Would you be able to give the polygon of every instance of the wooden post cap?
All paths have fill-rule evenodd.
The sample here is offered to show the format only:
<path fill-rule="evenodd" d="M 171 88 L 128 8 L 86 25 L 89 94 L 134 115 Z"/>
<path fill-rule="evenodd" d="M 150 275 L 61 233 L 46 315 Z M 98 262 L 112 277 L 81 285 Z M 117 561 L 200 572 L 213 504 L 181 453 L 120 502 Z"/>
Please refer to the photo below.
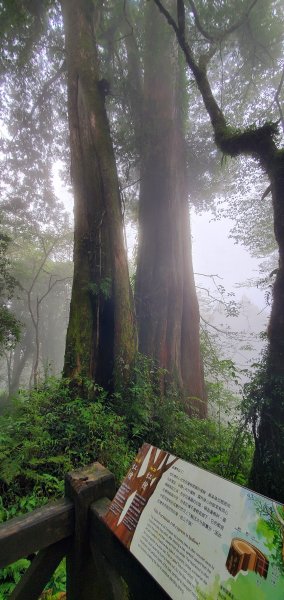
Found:
<path fill-rule="evenodd" d="M 115 493 L 115 484 L 114 475 L 106 468 L 98 462 L 96 462 L 84 468 L 83 469 L 68 473 L 65 478 L 65 488 L 66 494 L 69 498 L 74 499 L 74 497 L 84 497 L 84 503 L 88 504 L 87 497 L 89 497 L 90 503 L 93 502 L 102 497 L 107 497 L 111 499 Z"/>

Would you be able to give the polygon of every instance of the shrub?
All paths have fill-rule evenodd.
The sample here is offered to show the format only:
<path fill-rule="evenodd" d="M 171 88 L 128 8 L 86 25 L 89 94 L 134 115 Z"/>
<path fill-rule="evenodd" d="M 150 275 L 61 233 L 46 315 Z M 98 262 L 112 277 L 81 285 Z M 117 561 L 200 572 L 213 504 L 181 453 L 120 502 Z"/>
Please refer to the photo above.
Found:
<path fill-rule="evenodd" d="M 126 437 L 126 429 L 123 417 L 119 416 L 104 402 L 104 392 L 97 387 L 95 400 L 79 398 L 75 390 L 71 390 L 68 382 L 50 379 L 40 389 L 29 392 L 21 392 L 9 414 L 0 418 L 0 493 L 2 497 L 2 520 L 4 507 L 12 504 L 17 512 L 25 512 L 27 507 L 25 498 L 36 498 L 36 504 L 41 504 L 50 498 L 62 495 L 64 475 L 69 471 L 83 466 L 97 460 L 108 466 L 119 481 L 126 471 L 132 456 Z"/>

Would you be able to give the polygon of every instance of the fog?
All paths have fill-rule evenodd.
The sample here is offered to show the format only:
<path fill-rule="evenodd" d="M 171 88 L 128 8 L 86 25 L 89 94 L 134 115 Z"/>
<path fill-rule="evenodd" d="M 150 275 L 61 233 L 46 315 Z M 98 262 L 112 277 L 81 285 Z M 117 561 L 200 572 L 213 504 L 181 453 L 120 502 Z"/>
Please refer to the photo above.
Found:
<path fill-rule="evenodd" d="M 258 306 L 260 311 L 264 310 L 269 311 L 265 298 L 265 292 L 260 285 L 256 286 L 255 280 L 260 279 L 259 260 L 251 256 L 248 250 L 240 244 L 236 244 L 230 236 L 230 231 L 234 223 L 228 219 L 215 220 L 210 211 L 199 215 L 193 210 L 191 213 L 191 225 L 193 248 L 193 259 L 194 271 L 196 274 L 196 281 L 204 283 L 204 278 L 200 278 L 199 273 L 208 276 L 214 274 L 221 278 L 219 282 L 224 286 L 227 292 L 233 292 L 238 302 L 244 295 Z M 208 285 L 211 283 L 207 277 Z"/>

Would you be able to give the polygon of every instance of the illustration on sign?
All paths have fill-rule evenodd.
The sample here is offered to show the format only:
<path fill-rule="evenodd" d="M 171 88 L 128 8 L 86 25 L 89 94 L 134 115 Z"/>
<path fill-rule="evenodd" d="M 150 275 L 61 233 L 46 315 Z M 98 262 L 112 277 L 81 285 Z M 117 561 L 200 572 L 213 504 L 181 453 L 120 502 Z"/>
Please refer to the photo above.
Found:
<path fill-rule="evenodd" d="M 133 536 L 139 519 L 146 504 L 154 492 L 164 472 L 168 470 L 178 459 L 174 457 L 168 463 L 169 453 L 160 450 L 157 457 L 157 448 L 144 444 L 140 450 L 133 464 L 112 503 L 108 513 L 105 518 L 106 522 L 124 544 L 129 548 Z"/>
<path fill-rule="evenodd" d="M 264 577 L 267 578 L 268 569 L 269 563 L 264 554 L 251 544 L 242 539 L 234 538 L 231 543 L 230 549 L 226 563 L 226 566 L 230 574 L 234 576 L 241 570 L 245 571 L 249 570 L 254 571 Z"/>
<path fill-rule="evenodd" d="M 280 504 L 201 469 L 149 444 L 144 443 L 109 508 L 104 520 L 121 541 L 148 571 L 173 600 L 246 600 L 250 598 L 257 600 L 284 600 L 284 561 L 283 554 L 284 510 Z"/>

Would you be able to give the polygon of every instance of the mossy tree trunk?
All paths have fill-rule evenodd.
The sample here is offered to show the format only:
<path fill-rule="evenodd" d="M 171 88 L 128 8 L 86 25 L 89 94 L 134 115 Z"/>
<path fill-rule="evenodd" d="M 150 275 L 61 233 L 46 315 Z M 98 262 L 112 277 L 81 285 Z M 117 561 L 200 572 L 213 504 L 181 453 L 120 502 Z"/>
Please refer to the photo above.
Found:
<path fill-rule="evenodd" d="M 65 33 L 68 86 L 68 104 L 71 156 L 71 174 L 75 197 L 74 274 L 69 321 L 66 344 L 64 375 L 77 380 L 86 377 L 110 390 L 127 382 L 136 349 L 136 335 L 126 253 L 124 245 L 121 208 L 116 166 L 105 107 L 104 95 L 99 82 L 100 78 L 94 28 L 95 10 L 99 10 L 99 3 L 88 0 L 61 0 Z"/>
<path fill-rule="evenodd" d="M 154 359 L 159 367 L 167 372 L 160 377 L 162 394 L 170 383 L 175 382 L 182 393 L 187 413 L 202 417 L 206 416 L 207 406 L 204 394 L 204 386 L 199 337 L 199 311 L 193 274 L 189 214 L 183 117 L 181 108 L 184 91 L 182 74 L 183 66 L 179 64 L 178 46 L 174 36 L 164 22 L 158 10 L 153 3 L 148 3 L 145 9 L 144 83 L 142 87 L 135 73 L 139 67 L 139 61 L 135 59 L 135 49 L 128 31 L 127 45 L 129 61 L 130 90 L 133 85 L 133 112 L 136 116 L 136 130 L 142 124 L 136 136 L 141 158 L 141 181 L 139 205 L 139 238 L 135 295 L 140 352 Z M 140 103 L 137 97 L 140 87 Z M 137 120 L 137 112 L 140 108 L 140 116 Z"/>
<path fill-rule="evenodd" d="M 272 308 L 268 330 L 268 338 L 269 342 L 262 388 L 263 392 L 260 406 L 258 427 L 255 428 L 255 441 L 256 445 L 250 483 L 257 490 L 281 502 L 284 502 L 284 480 L 283 476 L 284 468 L 284 151 L 279 151 L 274 147 L 267 169 L 270 178 L 274 219 L 274 229 L 279 251 L 279 264 L 273 288 L 273 299 Z"/>
<path fill-rule="evenodd" d="M 160 0 L 153 0 L 174 30 L 187 62 L 194 76 L 212 125 L 216 144 L 223 153 L 230 156 L 247 155 L 252 156 L 266 173 L 269 179 L 272 198 L 275 237 L 279 248 L 279 264 L 273 290 L 273 300 L 268 332 L 268 346 L 264 372 L 259 395 L 259 403 L 254 417 L 255 451 L 250 480 L 250 485 L 256 490 L 283 503 L 284 497 L 284 322 L 284 150 L 277 147 L 276 140 L 278 133 L 278 125 L 268 122 L 258 127 L 252 126 L 241 130 L 230 127 L 213 94 L 207 74 L 207 64 L 217 49 L 212 38 L 207 55 L 196 60 L 186 37 L 184 4 L 183 0 L 177 0 L 178 18 L 176 22 Z M 197 18 L 195 24 L 199 27 Z"/>

